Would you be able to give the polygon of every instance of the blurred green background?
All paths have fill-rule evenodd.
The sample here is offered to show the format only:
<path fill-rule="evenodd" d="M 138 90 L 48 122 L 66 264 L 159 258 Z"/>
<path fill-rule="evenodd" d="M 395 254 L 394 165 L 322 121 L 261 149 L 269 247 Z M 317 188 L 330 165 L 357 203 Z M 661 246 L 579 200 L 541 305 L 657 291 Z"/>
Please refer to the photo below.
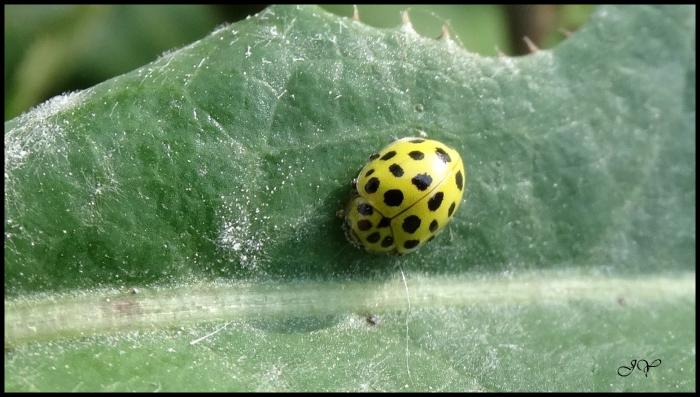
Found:
<path fill-rule="evenodd" d="M 204 36 L 221 24 L 240 20 L 265 8 L 264 4 L 244 5 L 5 5 L 5 121 L 12 118 L 49 98 L 64 92 L 83 89 L 136 68 L 153 60 L 166 51 L 179 48 Z M 358 5 L 360 21 L 376 27 L 394 27 L 400 23 L 400 11 L 408 10 L 414 27 L 420 34 L 436 38 L 446 22 L 455 40 L 471 51 L 490 56 L 497 55 L 499 50 L 508 55 L 522 55 L 529 51 L 521 37 L 528 36 L 539 48 L 550 48 L 581 26 L 595 7 L 588 5 Z M 330 12 L 349 17 L 354 13 L 352 5 L 322 5 Z"/>

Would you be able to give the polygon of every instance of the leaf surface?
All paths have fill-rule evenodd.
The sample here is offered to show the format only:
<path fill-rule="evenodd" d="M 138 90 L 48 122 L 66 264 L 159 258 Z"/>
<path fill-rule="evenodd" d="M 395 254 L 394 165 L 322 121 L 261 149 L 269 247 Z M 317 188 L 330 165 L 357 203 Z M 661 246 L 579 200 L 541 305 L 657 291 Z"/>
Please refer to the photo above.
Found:
<path fill-rule="evenodd" d="M 405 25 L 395 29 L 374 29 L 311 6 L 272 6 L 253 18 L 229 26 L 141 68 L 83 91 L 58 97 L 5 124 L 5 187 L 6 389 L 19 390 L 694 390 L 695 228 L 695 98 L 694 6 L 599 7 L 585 27 L 554 49 L 519 58 L 487 58 L 468 53 L 451 42 L 422 38 Z M 464 203 L 445 232 L 417 253 L 401 257 L 369 256 L 346 243 L 335 213 L 348 197 L 350 181 L 369 155 L 395 138 L 423 134 L 459 150 L 469 173 Z M 649 372 L 619 378 L 617 368 L 635 358 L 663 361 Z M 365 319 L 373 314 L 382 320 L 375 326 Z M 132 286 L 142 291 L 132 296 L 125 291 Z"/>

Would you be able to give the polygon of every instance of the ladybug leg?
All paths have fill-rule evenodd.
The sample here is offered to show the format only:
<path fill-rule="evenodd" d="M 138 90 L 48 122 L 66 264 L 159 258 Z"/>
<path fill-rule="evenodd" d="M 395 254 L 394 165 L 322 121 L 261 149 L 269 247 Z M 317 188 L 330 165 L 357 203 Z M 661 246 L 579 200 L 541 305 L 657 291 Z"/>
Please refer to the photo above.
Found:
<path fill-rule="evenodd" d="M 353 178 L 351 182 L 351 185 L 354 192 L 357 193 L 357 178 Z"/>

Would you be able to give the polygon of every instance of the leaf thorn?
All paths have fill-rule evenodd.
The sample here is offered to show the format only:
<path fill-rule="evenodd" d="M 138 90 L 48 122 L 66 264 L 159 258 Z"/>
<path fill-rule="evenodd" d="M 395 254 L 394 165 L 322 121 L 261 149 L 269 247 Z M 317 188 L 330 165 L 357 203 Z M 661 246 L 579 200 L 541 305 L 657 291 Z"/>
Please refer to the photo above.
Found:
<path fill-rule="evenodd" d="M 562 33 L 566 38 L 569 38 L 572 34 L 572 32 L 564 28 L 560 28 L 559 30 L 558 28 L 558 32 Z"/>
<path fill-rule="evenodd" d="M 402 26 L 404 30 L 408 30 L 412 31 L 414 30 L 412 25 L 408 11 L 409 10 L 406 10 L 401 12 Z"/>
<path fill-rule="evenodd" d="M 498 56 L 498 57 L 503 58 L 508 56 L 496 45 L 495 44 L 495 49 Z"/>
<path fill-rule="evenodd" d="M 530 52 L 530 53 L 534 53 L 538 51 L 539 51 L 539 49 L 535 44 L 529 37 L 525 36 L 523 36 L 523 40 L 526 44 Z"/>
<path fill-rule="evenodd" d="M 447 23 L 444 23 L 442 26 L 442 30 L 440 35 L 438 36 L 438 40 L 450 41 L 450 34 L 449 29 Z"/>
<path fill-rule="evenodd" d="M 354 4 L 353 7 L 353 11 L 352 20 L 354 21 L 358 21 L 359 23 L 360 19 L 359 12 L 358 8 L 356 4 Z"/>

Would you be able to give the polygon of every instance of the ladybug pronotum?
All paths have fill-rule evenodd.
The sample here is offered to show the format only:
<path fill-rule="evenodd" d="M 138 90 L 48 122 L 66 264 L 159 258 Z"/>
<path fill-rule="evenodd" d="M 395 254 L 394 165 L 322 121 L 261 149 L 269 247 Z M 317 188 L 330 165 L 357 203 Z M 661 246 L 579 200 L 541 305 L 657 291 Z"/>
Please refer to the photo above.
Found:
<path fill-rule="evenodd" d="M 452 218 L 460 205 L 466 183 L 466 175 L 462 161 L 458 152 L 439 141 L 421 138 L 402 138 L 390 144 L 377 153 L 371 155 L 368 162 L 353 181 L 354 193 L 344 209 L 343 227 L 347 238 L 352 244 L 369 252 L 395 254 L 404 254 L 415 251 L 441 231 Z"/>

